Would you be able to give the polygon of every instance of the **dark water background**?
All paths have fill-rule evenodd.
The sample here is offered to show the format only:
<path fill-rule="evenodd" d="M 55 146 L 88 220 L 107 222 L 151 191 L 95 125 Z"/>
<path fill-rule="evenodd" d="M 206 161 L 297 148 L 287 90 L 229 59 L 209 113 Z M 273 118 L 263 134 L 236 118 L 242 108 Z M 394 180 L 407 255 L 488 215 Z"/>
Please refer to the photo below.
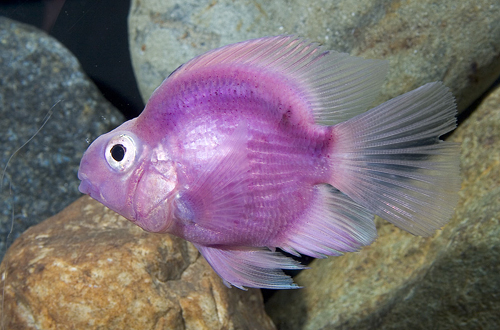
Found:
<path fill-rule="evenodd" d="M 0 3 L 0 15 L 24 23 L 29 24 L 41 29 L 45 29 L 48 34 L 55 38 L 74 54 L 81 64 L 86 74 L 92 79 L 103 95 L 108 100 L 129 119 L 137 116 L 142 110 L 144 105 L 140 96 L 132 69 L 128 44 L 127 17 L 131 0 L 11 0 L 7 1 L 3 0 Z M 54 15 L 56 19 L 50 25 L 50 15 Z M 59 4 L 63 5 L 57 14 Z"/>

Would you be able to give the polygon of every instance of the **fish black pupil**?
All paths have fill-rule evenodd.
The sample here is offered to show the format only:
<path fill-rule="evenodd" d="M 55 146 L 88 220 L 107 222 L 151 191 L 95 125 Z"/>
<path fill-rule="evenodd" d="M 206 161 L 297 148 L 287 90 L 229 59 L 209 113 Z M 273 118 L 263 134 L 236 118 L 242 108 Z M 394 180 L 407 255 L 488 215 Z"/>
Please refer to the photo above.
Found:
<path fill-rule="evenodd" d="M 110 151 L 111 153 L 112 158 L 116 161 L 122 161 L 125 155 L 126 149 L 122 144 L 117 144 L 112 147 Z"/>

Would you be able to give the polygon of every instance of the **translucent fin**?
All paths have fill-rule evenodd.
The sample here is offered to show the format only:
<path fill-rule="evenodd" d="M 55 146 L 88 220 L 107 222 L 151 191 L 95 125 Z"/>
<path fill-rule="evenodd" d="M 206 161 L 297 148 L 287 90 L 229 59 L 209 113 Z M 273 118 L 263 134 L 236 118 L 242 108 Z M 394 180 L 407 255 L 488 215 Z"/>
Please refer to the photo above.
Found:
<path fill-rule="evenodd" d="M 218 275 L 223 279 L 225 284 L 229 287 L 233 285 L 245 291 L 245 287 L 276 289 L 289 289 L 300 288 L 293 281 L 291 277 L 283 273 L 281 269 L 302 269 L 306 268 L 299 263 L 292 259 L 287 257 L 280 253 L 270 251 L 264 248 L 233 248 L 235 249 L 224 248 L 208 247 L 195 244 L 197 248 Z"/>
<path fill-rule="evenodd" d="M 459 163 L 459 145 L 439 140 L 440 136 L 456 128 L 456 106 L 451 92 L 441 83 L 429 83 L 417 89 L 395 98 L 359 116 L 333 127 L 333 146 L 331 160 L 333 175 L 330 183 L 357 202 L 376 214 L 412 234 L 426 236 L 430 235 L 449 220 L 458 201 L 458 192 L 460 188 Z"/>
<path fill-rule="evenodd" d="M 375 239 L 377 234 L 372 214 L 336 189 L 325 184 L 315 186 L 316 192 L 315 200 L 305 215 L 298 220 L 296 226 L 287 231 L 287 240 L 279 247 L 287 252 L 295 255 L 304 254 L 317 258 L 323 258 L 329 255 L 339 256 L 346 252 L 358 251 L 362 246 L 371 244 Z"/>
<path fill-rule="evenodd" d="M 293 86 L 298 88 L 312 110 L 316 122 L 321 124 L 332 125 L 346 120 L 367 110 L 378 94 L 388 69 L 388 63 L 380 60 L 368 60 L 328 50 L 318 44 L 296 36 L 275 36 L 246 41 L 216 49 L 199 56 L 183 65 L 172 73 L 169 79 L 175 79 L 187 73 L 210 67 L 219 67 L 222 71 L 226 65 L 239 65 L 250 70 L 268 70 L 270 74 L 283 76 Z"/>
<path fill-rule="evenodd" d="M 246 144 L 248 140 L 248 129 L 242 122 L 231 135 L 227 137 L 217 149 L 217 152 L 198 175 L 198 179 L 194 181 L 187 191 L 181 191 L 176 202 L 182 205 L 179 209 L 190 209 L 189 214 L 193 214 L 193 221 L 207 229 L 218 230 L 244 218 L 245 206 L 247 202 L 249 161 L 248 163 Z"/>

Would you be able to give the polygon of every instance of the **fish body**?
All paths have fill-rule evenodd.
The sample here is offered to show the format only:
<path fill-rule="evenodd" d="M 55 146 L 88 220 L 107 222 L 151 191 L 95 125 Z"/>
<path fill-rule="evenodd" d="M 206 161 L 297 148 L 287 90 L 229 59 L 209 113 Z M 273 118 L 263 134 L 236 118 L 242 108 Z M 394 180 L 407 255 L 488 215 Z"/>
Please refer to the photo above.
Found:
<path fill-rule="evenodd" d="M 294 255 L 305 254 L 315 257 L 324 257 L 358 250 L 376 239 L 376 231 L 373 219 L 374 213 L 415 235 L 428 236 L 449 221 L 458 198 L 459 182 L 457 145 L 439 140 L 439 136 L 455 128 L 456 110 L 453 95 L 440 83 L 430 83 L 365 112 L 377 96 L 388 66 L 384 61 L 368 60 L 326 50 L 318 45 L 294 36 L 279 36 L 252 40 L 216 49 L 191 60 L 174 71 L 154 92 L 141 115 L 95 140 L 83 156 L 78 175 L 81 181 L 79 189 L 149 232 L 171 233 L 192 242 L 225 282 L 238 287 L 289 288 L 298 287 L 280 269 L 303 269 L 299 263 L 275 251 L 277 247 Z"/>

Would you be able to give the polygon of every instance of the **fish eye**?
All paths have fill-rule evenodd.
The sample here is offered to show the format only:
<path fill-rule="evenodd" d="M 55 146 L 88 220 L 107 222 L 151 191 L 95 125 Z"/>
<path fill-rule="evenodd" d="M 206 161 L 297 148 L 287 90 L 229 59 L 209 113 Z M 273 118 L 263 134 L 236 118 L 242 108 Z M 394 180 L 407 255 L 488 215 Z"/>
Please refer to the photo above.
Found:
<path fill-rule="evenodd" d="M 118 162 L 122 161 L 125 156 L 126 150 L 126 148 L 121 144 L 116 144 L 111 148 L 110 152 L 113 159 Z"/>
<path fill-rule="evenodd" d="M 121 134 L 114 137 L 109 141 L 105 151 L 105 157 L 108 164 L 114 171 L 120 172 L 124 172 L 131 168 L 135 162 L 137 149 L 134 137 L 127 134 Z"/>

